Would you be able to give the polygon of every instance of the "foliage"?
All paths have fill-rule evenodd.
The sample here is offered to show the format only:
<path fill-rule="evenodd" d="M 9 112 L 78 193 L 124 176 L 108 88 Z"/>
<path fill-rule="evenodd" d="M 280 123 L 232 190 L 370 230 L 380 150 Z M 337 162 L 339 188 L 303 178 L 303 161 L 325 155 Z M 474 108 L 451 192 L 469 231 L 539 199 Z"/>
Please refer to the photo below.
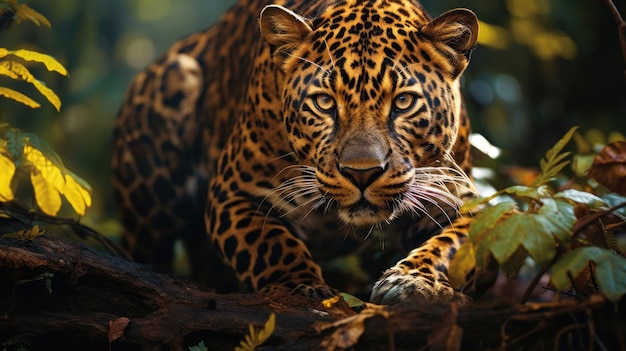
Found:
<path fill-rule="evenodd" d="M 557 290 L 564 290 L 570 287 L 572 276 L 577 276 L 591 264 L 595 265 L 595 272 L 599 289 L 606 295 L 608 299 L 615 302 L 619 301 L 626 292 L 626 259 L 618 255 L 616 255 L 614 251 L 603 248 L 591 246 L 577 248 L 561 259 L 553 266 L 551 276 L 552 282 Z"/>
<path fill-rule="evenodd" d="M 28 174 L 34 191 L 34 199 L 39 209 L 47 215 L 54 216 L 60 211 L 62 203 L 61 195 L 66 199 L 76 213 L 82 216 L 91 204 L 91 190 L 88 184 L 64 167 L 58 155 L 35 135 L 21 132 L 5 123 L 0 123 L 0 165 L 3 170 L 0 174 L 0 202 L 6 202 L 15 200 L 15 192 L 20 174 Z M 7 57 L 15 57 L 24 61 L 43 63 L 48 70 L 67 76 L 67 72 L 63 65 L 50 56 L 33 51 L 23 50 L 10 51 L 5 48 L 0 48 L 0 75 L 30 83 L 59 111 L 61 106 L 61 102 L 58 96 L 43 83 L 35 78 L 23 64 Z M 50 26 L 49 22 L 44 17 L 25 5 L 19 4 L 14 0 L 8 0 L 0 3 L 0 10 L 4 12 L 11 10 L 17 19 L 28 19 L 38 24 L 43 23 Z M 12 99 L 32 108 L 41 107 L 38 103 L 20 92 L 4 87 L 0 87 L 0 95 Z"/>
<path fill-rule="evenodd" d="M 208 349 L 205 344 L 204 341 L 200 341 L 197 345 L 193 346 L 190 346 L 188 349 L 188 351 L 208 351 Z"/>
<path fill-rule="evenodd" d="M 0 75 L 4 75 L 16 80 L 22 80 L 33 85 L 55 108 L 55 109 L 60 112 L 61 102 L 58 96 L 42 82 L 36 79 L 24 65 L 16 61 L 5 58 L 10 55 L 18 57 L 26 61 L 31 61 L 43 63 L 48 70 L 57 72 L 65 76 L 67 75 L 67 71 L 60 63 L 50 56 L 36 52 L 22 49 L 15 51 L 10 51 L 5 48 L 0 48 L 0 59 L 4 59 L 0 63 Z M 7 87 L 0 87 L 0 95 L 17 101 L 32 108 L 39 108 L 41 105 L 25 95 Z"/>
<path fill-rule="evenodd" d="M 618 216 L 616 220 L 613 213 L 618 206 L 610 209 L 606 200 L 590 192 L 573 188 L 574 181 L 569 183 L 570 187 L 556 191 L 549 186 L 569 163 L 570 152 L 561 152 L 576 132 L 575 126 L 548 151 L 540 163 L 541 172 L 529 186 L 516 185 L 506 188 L 490 196 L 473 200 L 465 204 L 461 211 L 467 213 L 475 213 L 475 218 L 470 227 L 468 240 L 462 245 L 450 266 L 450 276 L 453 286 L 460 287 L 469 283 L 464 278 L 474 270 L 476 276 L 485 271 L 491 260 L 495 260 L 507 278 L 513 278 L 529 258 L 542 269 L 538 276 L 552 268 L 552 282 L 557 290 L 562 291 L 571 285 L 571 280 L 593 263 L 599 290 L 612 301 L 617 302 L 626 292 L 626 285 L 618 282 L 626 281 L 626 259 L 616 254 L 617 247 L 610 227 L 604 226 L 601 232 L 586 233 L 585 229 L 602 217 L 613 216 L 614 227 L 622 225 L 624 220 Z M 609 152 L 601 152 L 588 174 L 601 174 L 617 185 L 624 181 L 619 175 L 622 169 L 626 147 L 615 152 L 615 145 L 608 145 Z M 484 205 L 497 199 L 498 203 L 488 206 Z M 618 189 L 608 182 L 607 189 Z M 597 171 L 600 165 L 608 168 Z M 595 243 L 601 243 L 599 248 Z M 587 179 L 588 184 L 593 180 Z"/>
<path fill-rule="evenodd" d="M 270 337 L 274 330 L 275 326 L 275 314 L 271 313 L 268 319 L 263 328 L 257 330 L 251 325 L 249 325 L 249 334 L 245 336 L 245 340 L 241 341 L 240 346 L 236 347 L 234 351 L 251 351 L 262 344 Z"/>
<path fill-rule="evenodd" d="M 14 16 L 16 23 L 20 23 L 21 21 L 26 20 L 31 21 L 37 25 L 43 24 L 47 26 L 47 27 L 51 27 L 51 25 L 47 18 L 42 15 L 25 4 L 20 4 L 15 0 L 2 0 L 0 3 L 0 13 L 10 13 Z"/>

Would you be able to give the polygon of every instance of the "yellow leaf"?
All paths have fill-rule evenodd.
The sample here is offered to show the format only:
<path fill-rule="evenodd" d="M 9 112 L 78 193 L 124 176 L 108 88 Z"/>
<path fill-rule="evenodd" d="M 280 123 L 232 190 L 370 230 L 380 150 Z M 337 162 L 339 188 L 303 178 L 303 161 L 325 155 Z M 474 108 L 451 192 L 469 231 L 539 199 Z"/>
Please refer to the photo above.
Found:
<path fill-rule="evenodd" d="M 455 255 L 454 255 L 449 268 L 449 280 L 452 287 L 459 288 L 466 284 L 466 278 L 471 271 L 476 268 L 476 256 L 473 244 L 470 240 L 463 243 Z"/>
<path fill-rule="evenodd" d="M 340 296 L 334 296 L 334 297 L 326 299 L 322 301 L 322 305 L 326 308 L 330 308 L 338 302 L 339 302 L 340 298 Z"/>
<path fill-rule="evenodd" d="M 271 313 L 263 328 L 259 332 L 258 337 L 259 345 L 260 345 L 266 341 L 271 335 L 274 331 L 275 327 L 275 314 Z"/>
<path fill-rule="evenodd" d="M 9 53 L 9 51 L 5 48 L 0 48 L 0 58 L 2 58 L 8 55 Z"/>
<path fill-rule="evenodd" d="M 40 172 L 34 170 L 30 175 L 35 195 L 35 199 L 40 209 L 47 215 L 54 216 L 58 213 L 61 207 L 61 198 L 57 189 L 50 183 L 44 177 Z"/>
<path fill-rule="evenodd" d="M 60 169 L 44 156 L 40 151 L 29 144 L 25 144 L 24 149 L 24 154 L 27 160 L 31 162 L 38 172 L 41 173 L 42 177 L 56 189 L 58 193 L 64 194 L 66 185 L 64 176 Z"/>
<path fill-rule="evenodd" d="M 257 347 L 264 343 L 271 335 L 275 328 L 275 314 L 271 313 L 267 321 L 262 329 L 256 332 L 252 325 L 249 325 L 249 333 L 244 340 L 240 342 L 240 346 L 235 347 L 235 351 L 253 351 Z"/>
<path fill-rule="evenodd" d="M 0 74 L 5 75 L 17 80 L 23 80 L 27 82 L 32 82 L 35 78 L 26 67 L 22 64 L 18 62 L 8 60 L 0 62 Z"/>
<path fill-rule="evenodd" d="M 11 181 L 15 172 L 15 166 L 13 161 L 3 152 L 0 152 L 0 169 L 3 169 L 0 172 L 0 201 L 4 202 L 11 201 L 14 197 L 14 195 L 11 186 Z M 0 150 L 1 151 L 6 151 L 4 150 Z"/>
<path fill-rule="evenodd" d="M 61 102 L 58 96 L 49 88 L 39 81 L 35 80 L 31 82 L 39 92 L 46 97 L 49 102 L 54 106 L 58 113 L 60 111 L 61 103 Z"/>
<path fill-rule="evenodd" d="M 23 49 L 15 51 L 9 51 L 9 55 L 10 54 L 17 56 L 23 59 L 23 60 L 36 62 L 43 63 L 49 71 L 53 71 L 57 72 L 62 75 L 67 76 L 67 71 L 63 65 L 57 61 L 54 57 L 41 53 Z"/>
<path fill-rule="evenodd" d="M 91 206 L 91 197 L 89 193 L 82 187 L 70 176 L 66 174 L 65 179 L 65 188 L 63 194 L 77 214 L 83 216 L 87 207 Z"/>
<path fill-rule="evenodd" d="M 42 15 L 25 4 L 19 4 L 16 8 L 16 16 L 21 20 L 29 20 L 33 22 L 39 26 L 40 22 L 49 27 L 51 27 L 51 25 L 47 18 Z"/>
<path fill-rule="evenodd" d="M 0 96 L 3 96 L 12 99 L 32 108 L 39 108 L 40 104 L 21 93 L 6 87 L 0 87 Z"/>
<path fill-rule="evenodd" d="M 58 111 L 60 110 L 61 102 L 57 95 L 43 83 L 36 79 L 26 67 L 20 63 L 12 61 L 4 61 L 0 63 L 0 74 L 8 76 L 14 79 L 20 79 L 32 84 L 41 94 L 45 96 L 48 100 Z M 24 51 L 23 49 L 18 51 Z"/>

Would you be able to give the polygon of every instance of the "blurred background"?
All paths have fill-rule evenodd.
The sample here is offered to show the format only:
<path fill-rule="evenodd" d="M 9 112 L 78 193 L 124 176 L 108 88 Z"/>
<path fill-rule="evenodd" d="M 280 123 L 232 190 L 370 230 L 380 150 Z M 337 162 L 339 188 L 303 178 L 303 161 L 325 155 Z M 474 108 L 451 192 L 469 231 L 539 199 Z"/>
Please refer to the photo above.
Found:
<path fill-rule="evenodd" d="M 474 52 L 470 67 L 464 76 L 463 86 L 474 129 L 503 150 L 502 162 L 509 165 L 536 166 L 540 158 L 571 126 L 578 125 L 587 139 L 601 144 L 626 132 L 626 96 L 625 65 L 619 44 L 616 23 L 603 0 L 422 0 L 425 6 L 433 16 L 455 7 L 470 7 L 481 20 L 480 44 Z M 12 87 L 39 101 L 43 106 L 35 111 L 6 99 L 0 100 L 4 120 L 25 132 L 32 132 L 48 142 L 60 155 L 65 166 L 92 184 L 94 203 L 83 222 L 105 232 L 117 232 L 110 182 L 110 162 L 112 126 L 124 92 L 135 74 L 167 49 L 172 42 L 194 31 L 201 30 L 212 24 L 234 0 L 21 0 L 50 20 L 52 28 L 24 22 L 0 33 L 0 47 L 11 49 L 25 48 L 54 56 L 69 70 L 69 78 L 47 72 L 41 65 L 28 65 L 34 75 L 43 81 L 61 97 L 63 105 L 60 114 L 35 91 L 2 77 L 0 85 Z M 625 15 L 624 0 L 616 0 L 616 4 Z"/>

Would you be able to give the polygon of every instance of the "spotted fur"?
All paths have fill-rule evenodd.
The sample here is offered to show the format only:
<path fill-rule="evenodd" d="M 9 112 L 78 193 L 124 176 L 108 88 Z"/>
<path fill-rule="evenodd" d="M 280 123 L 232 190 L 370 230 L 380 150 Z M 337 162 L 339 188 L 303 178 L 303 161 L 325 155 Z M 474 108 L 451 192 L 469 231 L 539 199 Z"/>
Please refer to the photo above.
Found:
<path fill-rule="evenodd" d="M 432 20 L 416 0 L 277 1 L 268 5 L 265 1 L 241 0 L 211 28 L 178 41 L 163 57 L 137 76 L 126 95 L 115 129 L 114 182 L 125 228 L 125 243 L 134 256 L 164 269 L 171 263 L 173 240 L 181 238 L 195 259 L 193 267 L 202 274 L 220 273 L 219 262 L 201 262 L 210 248 L 217 250 L 224 263 L 235 271 L 239 281 L 251 291 L 285 288 L 314 297 L 327 297 L 336 293 L 326 282 L 306 243 L 320 237 L 335 237 L 339 244 L 349 227 L 386 228 L 389 223 L 400 229 L 409 254 L 384 273 L 372 289 L 373 302 L 394 303 L 412 298 L 434 301 L 465 300 L 464 296 L 451 288 L 447 278 L 448 263 L 467 234 L 468 219 L 456 218 L 458 207 L 472 192 L 468 120 L 458 85 L 477 37 L 478 23 L 472 11 L 457 8 Z"/>

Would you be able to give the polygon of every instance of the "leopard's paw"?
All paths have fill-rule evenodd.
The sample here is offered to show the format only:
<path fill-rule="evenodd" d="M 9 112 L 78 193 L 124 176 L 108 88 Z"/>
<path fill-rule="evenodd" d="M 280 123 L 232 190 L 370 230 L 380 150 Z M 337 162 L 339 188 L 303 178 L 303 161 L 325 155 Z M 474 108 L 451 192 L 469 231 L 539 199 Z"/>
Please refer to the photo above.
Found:
<path fill-rule="evenodd" d="M 260 292 L 264 294 L 287 293 L 292 295 L 303 296 L 314 299 L 319 299 L 321 300 L 330 298 L 336 296 L 340 292 L 324 284 L 316 284 L 312 285 L 308 284 L 299 284 L 292 288 L 288 287 L 284 285 L 275 284 L 271 284 L 262 288 Z"/>
<path fill-rule="evenodd" d="M 340 292 L 332 288 L 327 285 L 322 284 L 312 285 L 300 284 L 290 292 L 294 295 L 304 296 L 315 299 L 326 299 L 331 298 L 338 295 Z"/>
<path fill-rule="evenodd" d="M 399 303 L 403 301 L 414 300 L 428 302 L 456 302 L 460 304 L 465 304 L 469 302 L 470 298 L 462 293 L 454 290 L 450 285 L 445 275 L 436 276 L 436 274 L 429 274 L 415 270 L 407 270 L 397 266 L 388 269 L 374 285 L 370 299 L 372 303 L 391 305 Z"/>

